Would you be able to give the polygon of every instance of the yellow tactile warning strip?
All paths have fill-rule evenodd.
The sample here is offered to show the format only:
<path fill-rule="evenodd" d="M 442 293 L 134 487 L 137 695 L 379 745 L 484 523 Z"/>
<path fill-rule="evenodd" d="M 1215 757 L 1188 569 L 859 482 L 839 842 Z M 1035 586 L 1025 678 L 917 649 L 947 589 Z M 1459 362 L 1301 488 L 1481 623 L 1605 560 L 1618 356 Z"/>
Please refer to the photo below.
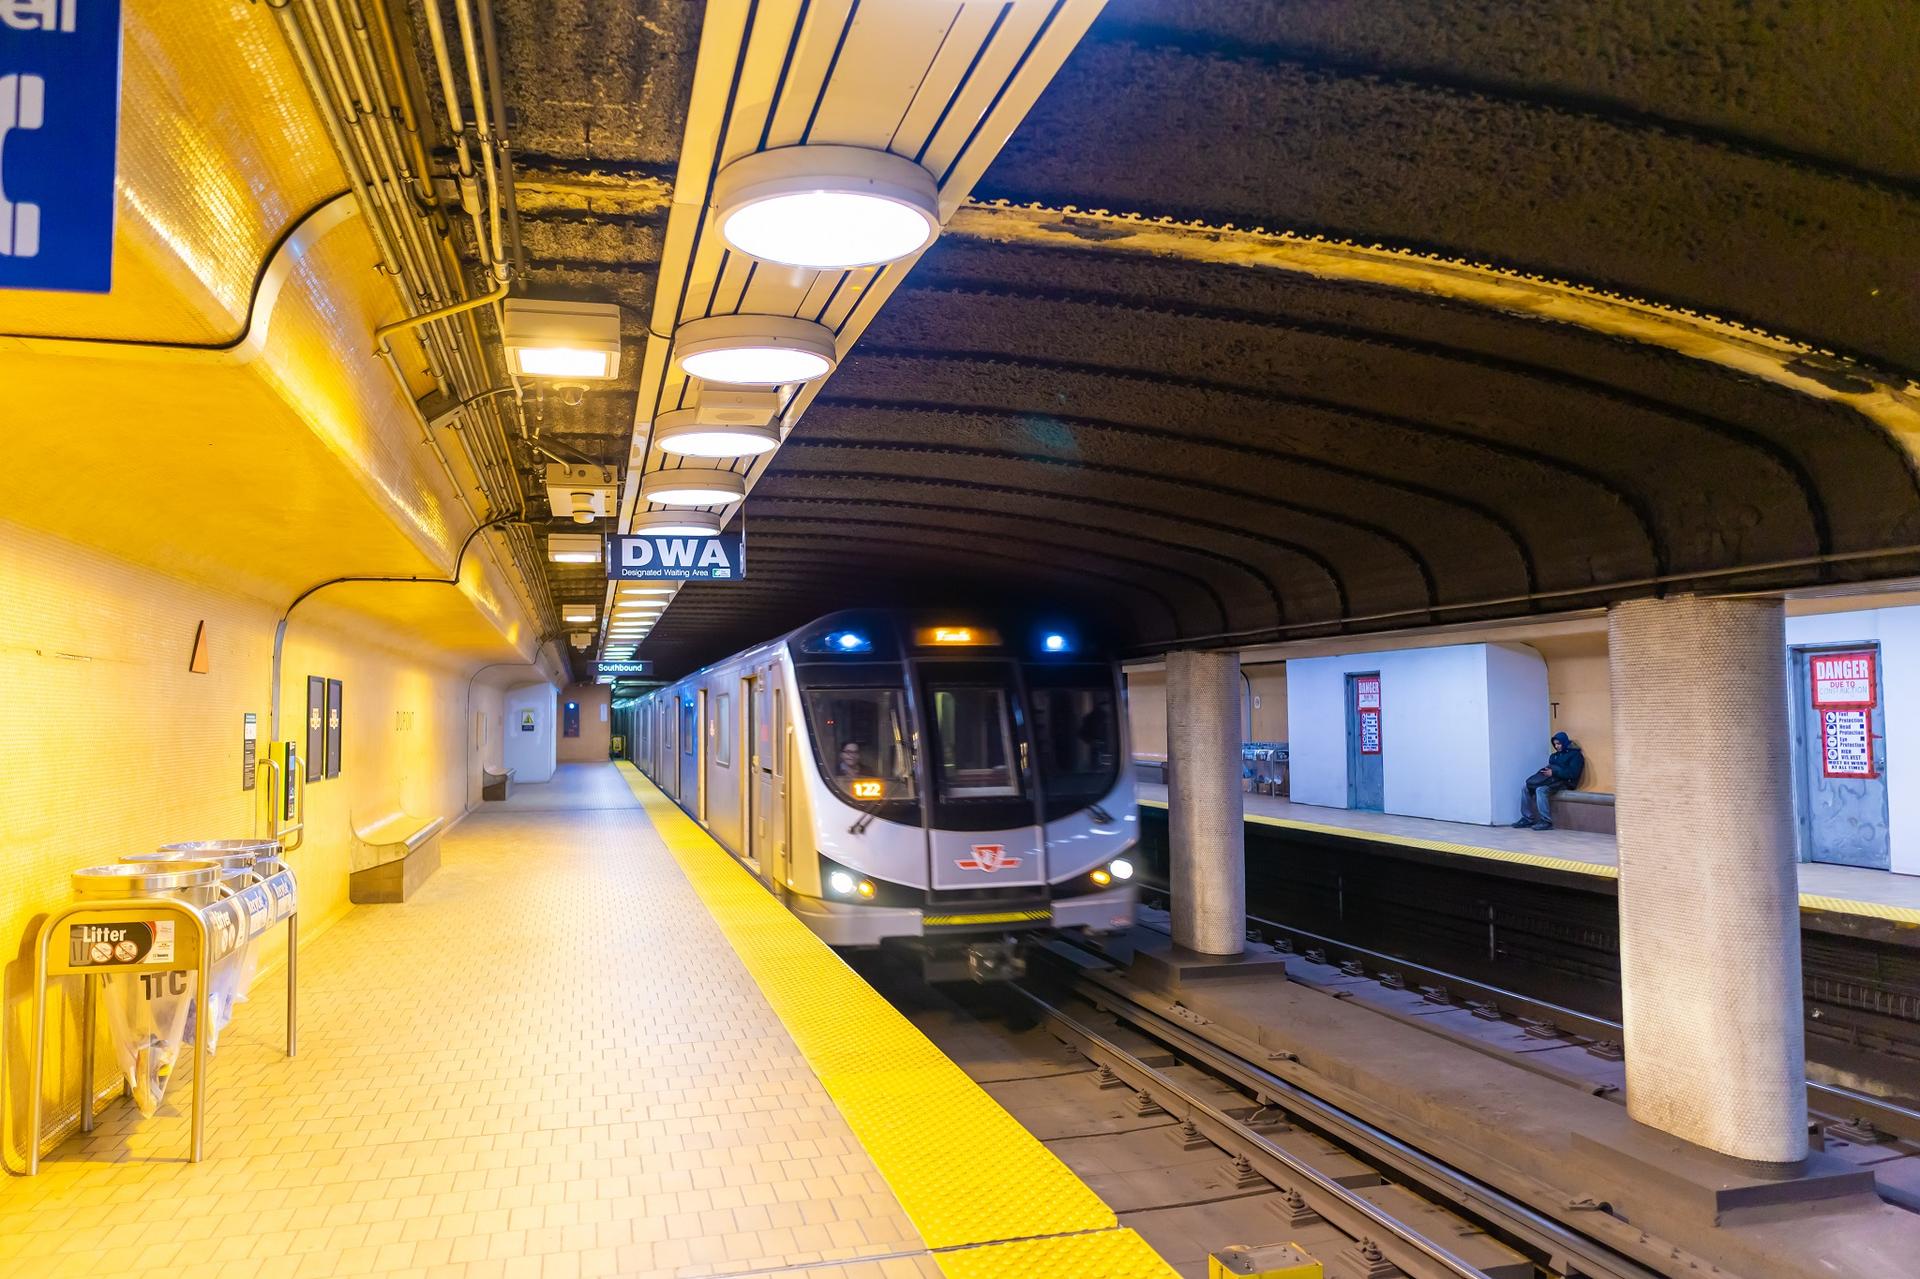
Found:
<path fill-rule="evenodd" d="M 946 1279 L 1157 1279 L 1175 1274 L 1141 1237 L 1131 1230 L 1109 1230 L 1087 1235 L 1019 1241 L 943 1254 L 939 1258 Z"/>
<path fill-rule="evenodd" d="M 1612 879 L 1618 879 L 1617 866 L 1400 835 L 1250 813 L 1245 815 L 1246 822 L 1286 829 L 1387 844 Z M 1855 915 L 1920 926 L 1920 909 L 1903 906 L 1801 892 L 1798 898 L 1800 909 Z M 1141 806 L 1164 809 L 1168 806 L 1163 800 L 1140 799 Z"/>
<path fill-rule="evenodd" d="M 624 775 L 668 847 L 927 1245 L 937 1251 L 947 1275 L 1170 1276 L 1174 1274 L 1089 1188 L 774 899 L 754 878 L 636 769 L 622 762 Z"/>

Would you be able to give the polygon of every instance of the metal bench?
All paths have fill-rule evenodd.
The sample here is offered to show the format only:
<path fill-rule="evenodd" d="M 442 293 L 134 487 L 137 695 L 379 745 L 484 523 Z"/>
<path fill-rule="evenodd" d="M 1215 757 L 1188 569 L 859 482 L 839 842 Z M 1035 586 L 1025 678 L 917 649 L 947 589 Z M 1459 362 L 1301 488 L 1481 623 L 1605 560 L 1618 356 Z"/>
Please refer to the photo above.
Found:
<path fill-rule="evenodd" d="M 1615 797 L 1612 793 L 1574 790 L 1556 792 L 1548 802 L 1555 827 L 1559 829 L 1607 834 L 1616 834 L 1615 813 Z"/>
<path fill-rule="evenodd" d="M 397 810 L 367 824 L 355 823 L 349 890 L 350 901 L 356 904 L 395 903 L 405 902 L 438 867 L 440 859 L 439 837 L 446 825 L 445 817 L 419 818 Z"/>
<path fill-rule="evenodd" d="M 499 771 L 483 768 L 483 786 L 482 795 L 484 801 L 503 801 L 509 797 L 515 770 L 509 768 Z"/>

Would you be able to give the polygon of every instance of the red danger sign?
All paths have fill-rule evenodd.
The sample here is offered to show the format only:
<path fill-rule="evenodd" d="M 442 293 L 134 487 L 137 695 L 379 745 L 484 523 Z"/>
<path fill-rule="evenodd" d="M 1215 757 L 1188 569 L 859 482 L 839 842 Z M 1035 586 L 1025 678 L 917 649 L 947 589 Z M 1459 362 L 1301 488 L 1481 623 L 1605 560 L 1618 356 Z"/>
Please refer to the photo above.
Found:
<path fill-rule="evenodd" d="M 1876 652 L 1862 651 L 1812 654 L 1810 658 L 1813 706 L 1818 709 L 1871 707 L 1877 704 L 1876 673 Z"/>

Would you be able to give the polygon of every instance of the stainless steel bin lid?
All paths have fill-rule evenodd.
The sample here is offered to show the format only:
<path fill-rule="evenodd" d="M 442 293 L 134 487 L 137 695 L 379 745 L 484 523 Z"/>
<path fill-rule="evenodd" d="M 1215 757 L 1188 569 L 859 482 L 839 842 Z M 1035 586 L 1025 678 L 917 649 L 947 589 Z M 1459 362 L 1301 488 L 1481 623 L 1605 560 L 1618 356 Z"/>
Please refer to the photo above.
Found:
<path fill-rule="evenodd" d="M 249 852 L 223 852 L 208 850 L 197 853 L 182 851 L 162 850 L 151 854 L 130 854 L 120 858 L 120 863 L 165 863 L 171 865 L 194 862 L 205 862 L 221 867 L 223 878 L 250 873 L 260 858 Z"/>
<path fill-rule="evenodd" d="M 222 867 L 216 863 L 200 860 L 153 861 L 138 860 L 75 870 L 70 878 L 73 889 L 79 897 L 119 897 L 159 895 L 213 885 L 222 878 Z"/>
<path fill-rule="evenodd" d="M 255 837 L 251 838 L 172 842 L 161 845 L 157 851 L 164 853 L 207 854 L 238 854 L 243 853 L 258 857 L 278 857 L 283 851 L 279 839 Z"/>

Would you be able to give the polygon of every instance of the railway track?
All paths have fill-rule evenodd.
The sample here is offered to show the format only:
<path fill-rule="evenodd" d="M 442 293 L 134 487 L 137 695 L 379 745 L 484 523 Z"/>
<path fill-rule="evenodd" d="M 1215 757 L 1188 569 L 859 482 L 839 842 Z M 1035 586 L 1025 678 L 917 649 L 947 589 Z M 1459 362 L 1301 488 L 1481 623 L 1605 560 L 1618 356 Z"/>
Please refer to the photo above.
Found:
<path fill-rule="evenodd" d="M 1250 914 L 1247 918 L 1249 941 L 1300 954 L 1314 962 L 1330 964 L 1353 976 L 1368 976 L 1396 988 L 1419 988 L 1432 998 L 1466 1005 L 1544 1036 L 1552 1031 L 1589 1042 L 1605 1056 L 1617 1051 L 1623 1035 L 1621 1022 L 1529 994 L 1285 923 Z M 1822 1125 L 1859 1141 L 1891 1137 L 1911 1147 L 1920 1148 L 1920 1110 L 1852 1088 L 1809 1080 L 1807 1087 L 1809 1113 Z M 1142 888 L 1164 902 L 1166 885 L 1148 882 Z"/>

